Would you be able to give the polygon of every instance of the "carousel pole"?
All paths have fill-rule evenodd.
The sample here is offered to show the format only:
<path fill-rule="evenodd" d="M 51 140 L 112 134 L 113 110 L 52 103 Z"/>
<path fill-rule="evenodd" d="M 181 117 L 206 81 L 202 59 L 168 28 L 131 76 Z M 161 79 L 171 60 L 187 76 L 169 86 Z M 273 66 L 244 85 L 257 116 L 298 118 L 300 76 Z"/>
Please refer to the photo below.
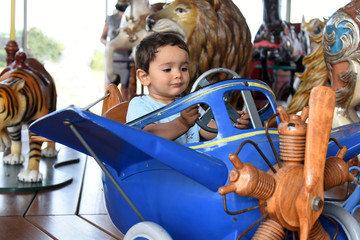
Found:
<path fill-rule="evenodd" d="M 10 39 L 11 41 L 15 41 L 15 0 L 11 0 L 11 17 L 10 34 Z"/>
<path fill-rule="evenodd" d="M 22 47 L 24 52 L 27 52 L 27 17 L 28 19 L 27 14 L 27 8 L 28 4 L 26 3 L 29 1 L 25 0 L 24 1 L 24 13 L 23 11 L 24 17 L 24 27 L 22 37 Z"/>
<path fill-rule="evenodd" d="M 7 65 L 14 61 L 16 52 L 20 49 L 19 48 L 15 40 L 16 40 L 15 33 L 15 0 L 11 0 L 11 16 L 10 33 L 10 37 L 9 42 L 6 44 L 5 49 L 6 53 L 7 51 L 7 59 L 6 57 Z"/>
<path fill-rule="evenodd" d="M 289 22 L 290 24 L 291 20 L 291 0 L 287 0 L 286 11 L 286 22 Z"/>

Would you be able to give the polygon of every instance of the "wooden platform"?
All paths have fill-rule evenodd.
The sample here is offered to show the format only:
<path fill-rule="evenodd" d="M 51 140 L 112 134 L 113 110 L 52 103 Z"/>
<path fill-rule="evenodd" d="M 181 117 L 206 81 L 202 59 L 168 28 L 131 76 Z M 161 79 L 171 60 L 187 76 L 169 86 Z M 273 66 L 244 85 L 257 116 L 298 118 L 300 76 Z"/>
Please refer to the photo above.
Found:
<path fill-rule="evenodd" d="M 58 169 L 67 173 L 73 176 L 72 182 L 64 186 L 50 190 L 31 192 L 0 192 L 0 239 L 22 240 L 37 239 L 35 240 L 50 239 L 80 239 L 123 239 L 123 234 L 116 229 L 106 212 L 104 201 L 103 189 L 101 179 L 101 169 L 92 158 L 64 146 L 60 146 L 60 151 L 61 157 L 79 158 L 79 162 L 59 167 Z"/>

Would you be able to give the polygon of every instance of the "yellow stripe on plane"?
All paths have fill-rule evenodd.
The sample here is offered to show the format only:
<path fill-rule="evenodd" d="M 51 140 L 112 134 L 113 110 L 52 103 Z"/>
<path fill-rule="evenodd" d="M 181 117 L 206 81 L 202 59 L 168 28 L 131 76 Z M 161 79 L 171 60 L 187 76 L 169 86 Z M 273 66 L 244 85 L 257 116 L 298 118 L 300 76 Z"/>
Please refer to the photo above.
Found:
<path fill-rule="evenodd" d="M 194 149 L 199 149 L 211 147 L 225 143 L 226 143 L 254 136 L 258 135 L 265 134 L 265 130 L 259 130 L 257 131 L 247 132 L 247 133 L 236 135 L 229 137 L 221 139 L 208 142 L 206 142 L 206 143 L 194 146 L 190 146 L 189 148 Z M 278 131 L 276 130 L 268 130 L 269 134 L 274 134 L 278 135 Z"/>

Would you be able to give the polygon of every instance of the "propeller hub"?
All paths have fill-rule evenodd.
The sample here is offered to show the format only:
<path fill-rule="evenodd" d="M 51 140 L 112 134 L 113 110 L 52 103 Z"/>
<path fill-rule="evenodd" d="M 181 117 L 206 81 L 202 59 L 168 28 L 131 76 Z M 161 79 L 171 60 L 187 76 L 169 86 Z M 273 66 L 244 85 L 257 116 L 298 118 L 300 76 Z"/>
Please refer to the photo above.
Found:
<path fill-rule="evenodd" d="M 312 199 L 311 206 L 314 211 L 318 211 L 321 210 L 324 204 L 323 200 L 320 198 L 322 197 L 316 196 Z"/>
<path fill-rule="evenodd" d="M 269 218 L 274 220 L 280 223 L 284 227 L 289 230 L 294 231 L 299 231 L 300 224 L 295 205 L 296 197 L 299 191 L 302 186 L 303 172 L 303 165 L 299 164 L 297 165 L 286 165 L 278 170 L 274 176 L 276 183 L 276 188 L 273 194 L 270 198 L 266 200 L 267 206 L 261 209 L 262 214 L 269 213 Z M 259 203 L 263 203 L 260 200 Z M 268 173 L 271 174 L 270 170 Z"/>

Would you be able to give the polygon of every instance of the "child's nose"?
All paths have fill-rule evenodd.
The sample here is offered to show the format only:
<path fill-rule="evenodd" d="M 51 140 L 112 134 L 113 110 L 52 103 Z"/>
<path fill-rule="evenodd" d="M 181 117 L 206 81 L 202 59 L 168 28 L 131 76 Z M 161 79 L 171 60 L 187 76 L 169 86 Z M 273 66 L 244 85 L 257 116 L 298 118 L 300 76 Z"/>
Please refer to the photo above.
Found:
<path fill-rule="evenodd" d="M 174 74 L 176 78 L 180 78 L 182 76 L 182 72 L 179 68 L 179 70 L 175 70 L 175 73 Z"/>

